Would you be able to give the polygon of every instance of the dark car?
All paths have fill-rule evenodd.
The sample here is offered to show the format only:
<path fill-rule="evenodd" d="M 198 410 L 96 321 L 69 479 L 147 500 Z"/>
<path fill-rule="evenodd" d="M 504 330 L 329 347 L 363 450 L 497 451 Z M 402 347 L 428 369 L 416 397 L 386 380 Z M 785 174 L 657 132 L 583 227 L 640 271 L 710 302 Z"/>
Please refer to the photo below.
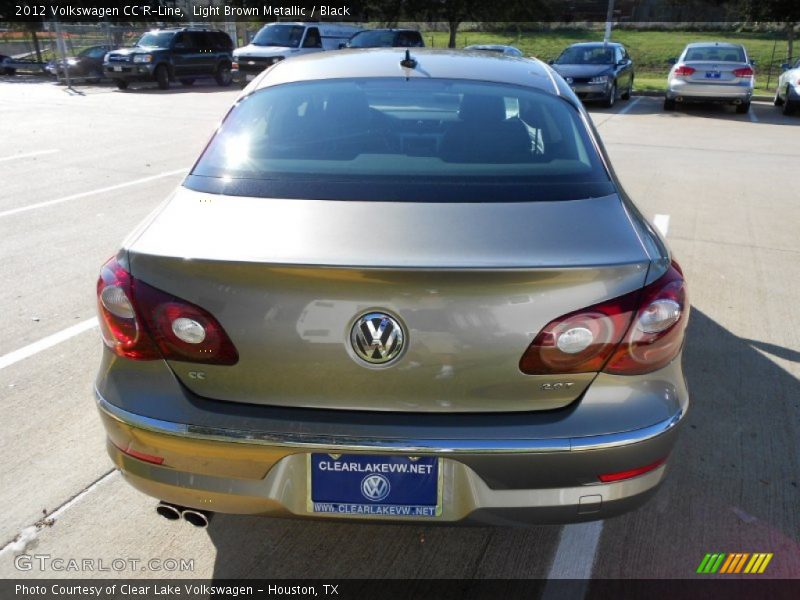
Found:
<path fill-rule="evenodd" d="M 73 57 L 68 57 L 64 60 L 49 61 L 45 67 L 45 71 L 51 75 L 58 77 L 63 77 L 65 70 L 70 77 L 81 78 L 96 82 L 100 80 L 104 75 L 103 70 L 103 61 L 105 54 L 114 49 L 114 46 L 108 45 L 96 45 L 84 49 Z"/>
<path fill-rule="evenodd" d="M 600 101 L 608 107 L 612 107 L 618 97 L 624 100 L 630 99 L 634 80 L 634 64 L 623 44 L 598 42 L 573 44 L 564 50 L 558 58 L 551 62 L 552 66 L 566 81 L 582 101 Z"/>
<path fill-rule="evenodd" d="M 0 54 L 0 74 L 11 75 L 15 75 L 17 70 L 12 67 L 8 66 L 12 59 L 8 56 Z"/>
<path fill-rule="evenodd" d="M 364 30 L 353 35 L 347 43 L 342 46 L 346 48 L 367 48 L 390 47 L 425 47 L 424 41 L 419 31 L 404 29 L 377 29 L 373 30 Z"/>
<path fill-rule="evenodd" d="M 471 51 L 494 52 L 505 56 L 518 57 L 524 57 L 523 53 L 515 47 L 506 45 L 477 44 L 479 45 L 470 45 L 465 47 L 464 50 Z"/>
<path fill-rule="evenodd" d="M 103 64 L 105 74 L 115 82 L 120 89 L 126 89 L 131 81 L 155 81 L 160 89 L 168 89 L 171 81 L 179 81 L 186 86 L 191 86 L 198 77 L 213 76 L 221 87 L 231 84 L 231 67 L 233 43 L 230 37 L 222 31 L 206 29 L 172 28 L 151 31 L 144 34 L 134 47 L 118 49 L 108 53 Z"/>

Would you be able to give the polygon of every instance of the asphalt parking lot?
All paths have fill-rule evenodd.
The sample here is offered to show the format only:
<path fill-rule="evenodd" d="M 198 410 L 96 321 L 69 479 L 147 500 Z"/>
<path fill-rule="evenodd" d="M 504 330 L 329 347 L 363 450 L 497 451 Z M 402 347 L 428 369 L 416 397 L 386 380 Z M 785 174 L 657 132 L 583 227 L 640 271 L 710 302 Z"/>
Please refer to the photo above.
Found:
<path fill-rule="evenodd" d="M 367 525 L 282 520 L 217 515 L 206 530 L 160 518 L 154 513 L 155 501 L 131 489 L 111 467 L 91 391 L 101 347 L 95 323 L 94 288 L 99 266 L 116 251 L 124 236 L 167 196 L 190 166 L 238 91 L 207 84 L 184 90 L 120 92 L 108 86 L 86 87 L 78 94 L 48 83 L 28 83 L 21 78 L 0 80 L 0 403 L 3 408 L 0 432 L 0 577 L 233 577 L 494 578 L 583 577 L 608 578 L 690 578 L 707 552 L 767 552 L 775 554 L 764 577 L 800 577 L 800 314 L 796 309 L 800 286 L 800 196 L 797 189 L 800 118 L 783 117 L 770 103 L 754 103 L 748 116 L 726 109 L 701 106 L 664 114 L 659 98 L 642 97 L 591 112 L 622 182 L 643 212 L 665 233 L 689 283 L 692 311 L 684 362 L 693 401 L 663 488 L 649 504 L 634 513 L 599 523 L 508 529 Z M 192 571 L 111 570 L 90 573 L 33 569 L 21 574 L 13 560 L 25 544 L 13 541 L 24 531 L 27 553 L 69 559 L 193 559 Z"/>

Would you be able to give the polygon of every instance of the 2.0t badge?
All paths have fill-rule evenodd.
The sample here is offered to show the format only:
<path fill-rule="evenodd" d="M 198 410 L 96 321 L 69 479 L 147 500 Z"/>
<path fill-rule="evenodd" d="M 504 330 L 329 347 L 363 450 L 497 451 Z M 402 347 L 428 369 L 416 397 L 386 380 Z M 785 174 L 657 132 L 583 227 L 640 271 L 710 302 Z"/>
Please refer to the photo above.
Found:
<path fill-rule="evenodd" d="M 351 345 L 356 356 L 363 361 L 371 365 L 385 365 L 397 359 L 402 353 L 405 343 L 405 336 L 403 328 L 396 319 L 387 314 L 379 312 L 370 312 L 358 318 L 351 329 L 350 338 Z"/>

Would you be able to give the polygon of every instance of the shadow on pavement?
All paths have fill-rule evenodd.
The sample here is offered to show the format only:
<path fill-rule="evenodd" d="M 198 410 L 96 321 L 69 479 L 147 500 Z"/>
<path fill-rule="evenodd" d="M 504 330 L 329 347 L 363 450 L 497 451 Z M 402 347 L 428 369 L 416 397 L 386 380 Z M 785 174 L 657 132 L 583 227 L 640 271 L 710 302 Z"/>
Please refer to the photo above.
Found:
<path fill-rule="evenodd" d="M 800 384 L 797 378 L 769 359 L 769 354 L 797 362 L 800 355 L 796 350 L 740 338 L 719 325 L 700 310 L 693 308 L 684 355 L 684 368 L 691 396 L 690 410 L 670 462 L 670 472 L 665 483 L 654 499 L 640 510 L 606 522 L 595 568 L 595 577 L 646 578 L 692 578 L 706 552 L 744 553 L 771 552 L 775 555 L 763 577 L 800 577 Z"/>

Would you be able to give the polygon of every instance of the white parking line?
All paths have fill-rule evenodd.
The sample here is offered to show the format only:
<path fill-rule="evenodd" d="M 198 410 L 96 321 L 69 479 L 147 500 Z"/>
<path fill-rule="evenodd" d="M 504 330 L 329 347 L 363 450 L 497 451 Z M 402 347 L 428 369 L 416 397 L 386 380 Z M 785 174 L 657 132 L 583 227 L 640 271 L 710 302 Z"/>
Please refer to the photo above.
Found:
<path fill-rule="evenodd" d="M 668 232 L 669 226 L 670 216 L 663 214 L 656 214 L 653 220 L 653 224 L 660 232 L 665 238 Z"/>
<path fill-rule="evenodd" d="M 65 329 L 19 349 L 11 352 L 0 357 L 0 369 L 5 368 L 45 350 L 97 326 L 99 321 L 94 316 L 93 318 L 83 321 Z"/>
<path fill-rule="evenodd" d="M 547 577 L 551 580 L 560 579 L 583 580 L 585 584 L 581 593 L 570 593 L 572 598 L 582 598 L 588 586 L 588 581 L 591 577 L 596 553 L 603 527 L 603 521 L 592 521 L 594 522 L 571 524 L 563 527 L 552 565 Z M 563 588 L 556 585 L 552 586 L 548 585 L 541 596 L 542 600 L 555 600 L 563 597 Z M 578 592 L 579 590 L 571 588 L 571 592 Z"/>
<path fill-rule="evenodd" d="M 621 115 L 627 113 L 639 103 L 645 97 L 639 96 L 633 100 L 629 101 L 625 107 L 616 114 Z"/>
<path fill-rule="evenodd" d="M 0 212 L 0 218 L 65 202 L 86 197 L 116 190 L 148 182 L 186 172 L 186 169 L 180 169 L 172 171 L 165 172 L 155 175 L 114 185 L 85 192 L 75 194 L 56 199 L 20 207 Z"/>
<path fill-rule="evenodd" d="M 0 162 L 3 162 L 17 159 L 37 156 L 59 152 L 59 149 L 51 149 L 47 150 L 44 150 L 14 155 L 0 158 Z"/>
<path fill-rule="evenodd" d="M 752 107 L 751 105 L 751 109 L 747 113 L 751 122 L 756 123 L 760 122 L 759 121 L 758 117 L 756 116 Z"/>
<path fill-rule="evenodd" d="M 48 519 L 57 520 L 65 512 L 70 508 L 82 500 L 86 496 L 99 486 L 112 480 L 119 472 L 116 468 L 104 474 L 98 479 L 59 507 L 52 513 L 43 518 Z M 20 535 L 0 549 L 0 556 L 10 552 L 19 553 L 25 551 L 25 542 L 16 543 L 18 539 L 23 536 L 24 529 Z M 41 525 L 35 525 L 25 528 L 33 533 L 29 534 L 31 542 L 36 537 L 36 533 L 41 527 Z"/>

